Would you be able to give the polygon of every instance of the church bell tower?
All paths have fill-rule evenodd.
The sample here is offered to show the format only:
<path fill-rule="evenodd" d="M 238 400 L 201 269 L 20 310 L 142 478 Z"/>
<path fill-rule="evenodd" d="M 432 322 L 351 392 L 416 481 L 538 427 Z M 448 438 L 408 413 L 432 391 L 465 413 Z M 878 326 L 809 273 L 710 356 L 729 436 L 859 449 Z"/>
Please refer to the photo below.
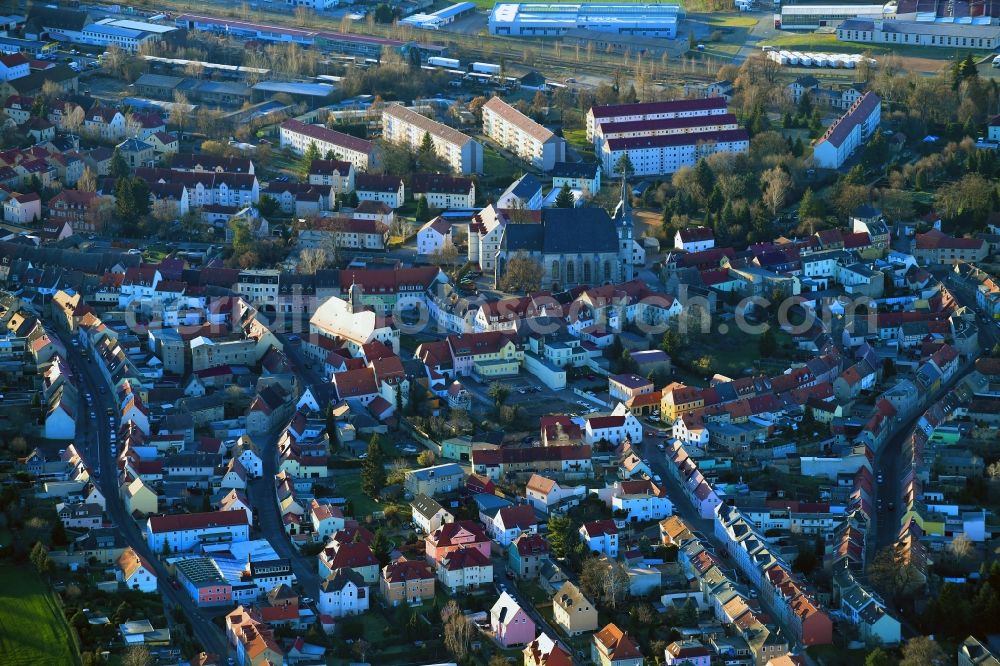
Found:
<path fill-rule="evenodd" d="M 623 174 L 621 185 L 621 198 L 614 215 L 614 220 L 619 241 L 619 263 L 621 267 L 620 276 L 623 281 L 632 280 L 634 276 L 633 259 L 634 234 L 633 219 L 627 180 Z"/>

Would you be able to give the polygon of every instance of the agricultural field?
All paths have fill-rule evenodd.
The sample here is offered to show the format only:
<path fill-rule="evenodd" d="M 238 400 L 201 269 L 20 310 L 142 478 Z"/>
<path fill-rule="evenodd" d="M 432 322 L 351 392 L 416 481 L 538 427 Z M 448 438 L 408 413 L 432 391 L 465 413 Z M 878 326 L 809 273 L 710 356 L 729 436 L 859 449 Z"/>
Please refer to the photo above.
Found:
<path fill-rule="evenodd" d="M 68 626 L 56 601 L 43 581 L 32 571 L 24 567 L 5 565 L 0 568 L 0 587 L 4 592 L 0 597 L 0 654 L 4 655 L 2 661 L 7 666 L 65 666 L 79 663 L 79 657 L 72 643 Z"/>

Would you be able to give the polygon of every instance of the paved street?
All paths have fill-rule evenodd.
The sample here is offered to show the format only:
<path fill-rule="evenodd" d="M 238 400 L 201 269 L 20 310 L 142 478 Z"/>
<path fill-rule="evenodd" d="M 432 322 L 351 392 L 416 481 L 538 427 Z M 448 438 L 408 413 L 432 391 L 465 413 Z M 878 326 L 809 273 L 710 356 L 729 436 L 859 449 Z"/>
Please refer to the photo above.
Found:
<path fill-rule="evenodd" d="M 267 539 L 279 556 L 290 560 L 298 582 L 304 591 L 304 595 L 317 600 L 320 580 L 316 558 L 303 556 L 292 544 L 283 526 L 278 508 L 273 479 L 277 471 L 277 451 L 276 444 L 280 431 L 255 440 L 260 449 L 263 462 L 263 477 L 249 483 L 248 496 L 257 513 L 258 528 L 263 538 Z M 330 384 L 324 382 L 315 370 L 307 366 L 307 360 L 301 351 L 301 345 L 289 343 L 286 335 L 280 335 L 286 356 L 295 373 L 304 380 L 305 386 L 309 388 L 320 404 L 326 404 L 331 398 Z"/>
<path fill-rule="evenodd" d="M 882 497 L 886 512 L 876 514 L 875 523 L 877 535 L 876 542 L 877 548 L 885 547 L 896 540 L 904 507 L 900 485 L 904 469 L 908 466 L 910 453 L 907 441 L 920 416 L 934 401 L 942 398 L 972 370 L 973 366 L 969 364 L 958 372 L 952 380 L 935 394 L 932 399 L 926 401 L 898 428 L 897 432 L 886 444 L 876 456 L 876 471 L 881 470 L 884 474 L 884 483 L 877 486 L 877 494 Z M 977 321 L 980 347 L 985 350 L 992 349 L 1000 337 L 996 324 L 976 310 L 975 295 L 962 281 L 954 277 L 949 269 L 943 267 L 932 270 L 936 277 L 944 282 L 960 304 L 977 311 Z M 893 511 L 888 510 L 890 502 L 896 506 Z"/>
<path fill-rule="evenodd" d="M 108 515 L 127 543 L 150 562 L 158 578 L 158 592 L 164 600 L 168 616 L 170 607 L 180 607 L 191 624 L 194 638 L 206 651 L 221 655 L 230 655 L 229 645 L 222 630 L 211 621 L 211 617 L 196 606 L 187 594 L 173 588 L 166 568 L 148 547 L 145 537 L 134 520 L 126 514 L 119 495 L 115 459 L 110 450 L 110 429 L 105 410 L 115 407 L 114 400 L 95 362 L 89 361 L 83 357 L 78 348 L 71 344 L 70 336 L 60 331 L 59 335 L 66 348 L 70 361 L 78 373 L 83 391 L 93 396 L 92 408 L 97 418 L 83 420 L 83 436 L 77 440 L 84 442 L 84 454 L 92 464 L 92 470 L 99 476 L 98 483 L 106 499 Z"/>
<path fill-rule="evenodd" d="M 652 470 L 663 479 L 663 485 L 673 505 L 674 513 L 683 519 L 694 532 L 699 532 L 714 548 L 717 553 L 727 553 L 725 546 L 714 534 L 714 520 L 701 518 L 685 490 L 670 472 L 665 453 L 658 450 L 657 445 L 663 441 L 658 438 L 645 438 L 639 448 L 643 455 L 644 460 L 648 460 Z M 761 594 L 757 598 L 766 612 L 777 622 L 778 615 Z M 787 626 L 780 625 L 781 630 L 791 643 L 793 634 Z M 792 650 L 804 654 L 801 650 L 801 646 L 789 644 Z M 811 661 L 807 654 L 806 660 Z"/>
<path fill-rule="evenodd" d="M 515 581 L 506 578 L 507 563 L 505 551 L 499 554 L 494 552 L 491 557 L 493 565 L 494 577 L 494 584 L 497 590 L 498 598 L 502 591 L 506 591 L 531 618 L 535 623 L 537 632 L 544 632 L 552 638 L 558 638 L 563 635 L 547 622 L 527 597 L 520 592 Z M 579 655 L 573 654 L 574 664 L 588 663 L 588 661 L 580 659 Z"/>
<path fill-rule="evenodd" d="M 304 595 L 317 599 L 320 579 L 315 558 L 303 556 L 291 543 L 284 529 L 278 509 L 273 480 L 276 473 L 276 444 L 277 434 L 271 434 L 264 440 L 257 439 L 263 461 L 263 477 L 250 483 L 248 489 L 249 499 L 257 511 L 258 528 L 261 536 L 268 541 L 280 557 L 289 559 L 298 582 L 304 591 Z"/>

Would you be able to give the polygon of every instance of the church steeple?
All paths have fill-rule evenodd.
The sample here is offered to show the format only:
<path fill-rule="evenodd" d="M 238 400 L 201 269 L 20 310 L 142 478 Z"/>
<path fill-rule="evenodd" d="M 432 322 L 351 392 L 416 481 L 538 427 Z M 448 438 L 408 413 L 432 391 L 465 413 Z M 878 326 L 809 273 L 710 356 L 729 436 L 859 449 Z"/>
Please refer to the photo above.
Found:
<path fill-rule="evenodd" d="M 619 230 L 619 236 L 623 233 L 624 228 L 628 228 L 628 233 L 630 238 L 633 224 L 633 217 L 627 180 L 623 174 L 621 184 L 620 200 L 614 212 L 614 221 Z"/>
<path fill-rule="evenodd" d="M 619 241 L 619 259 L 621 267 L 620 278 L 625 281 L 631 280 L 634 274 L 633 263 L 633 252 L 634 240 L 633 217 L 630 198 L 631 198 L 626 177 L 623 173 L 621 184 L 621 197 L 614 215 L 614 221 Z"/>
<path fill-rule="evenodd" d="M 361 286 L 356 283 L 352 274 L 352 283 L 349 290 L 348 299 L 352 313 L 356 314 L 364 310 L 363 297 Z"/>

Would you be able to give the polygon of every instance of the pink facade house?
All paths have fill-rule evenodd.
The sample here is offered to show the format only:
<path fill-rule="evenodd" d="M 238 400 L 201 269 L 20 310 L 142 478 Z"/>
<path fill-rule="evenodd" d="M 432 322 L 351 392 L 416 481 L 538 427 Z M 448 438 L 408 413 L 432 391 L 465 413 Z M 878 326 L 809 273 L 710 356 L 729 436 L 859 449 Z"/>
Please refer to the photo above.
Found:
<path fill-rule="evenodd" d="M 425 538 L 425 553 L 427 561 L 436 567 L 446 555 L 461 548 L 470 547 L 477 549 L 489 560 L 491 553 L 491 541 L 485 534 L 482 527 L 476 522 L 467 520 L 444 524 Z"/>
<path fill-rule="evenodd" d="M 506 648 L 519 645 L 527 645 L 533 641 L 535 636 L 535 624 L 527 614 L 507 592 L 503 592 L 492 608 L 490 614 L 491 629 L 498 644 Z"/>

